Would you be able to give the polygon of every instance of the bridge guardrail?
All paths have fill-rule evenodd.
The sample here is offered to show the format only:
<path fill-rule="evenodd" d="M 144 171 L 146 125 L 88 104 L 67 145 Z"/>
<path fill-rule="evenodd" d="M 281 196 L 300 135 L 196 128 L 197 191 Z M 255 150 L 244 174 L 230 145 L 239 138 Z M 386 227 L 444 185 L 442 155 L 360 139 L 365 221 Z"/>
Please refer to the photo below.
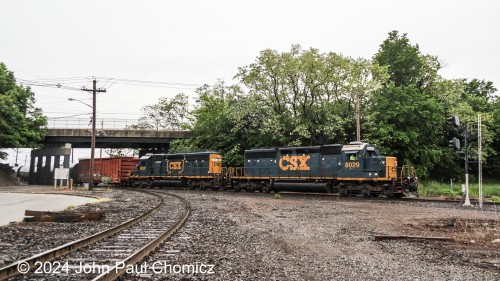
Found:
<path fill-rule="evenodd" d="M 91 118 L 50 118 L 49 116 L 47 127 L 49 129 L 92 129 Z M 139 121 L 136 119 L 118 119 L 102 118 L 98 118 L 96 124 L 96 129 L 113 129 L 117 130 L 122 129 L 127 129 L 131 125 L 137 124 Z"/>

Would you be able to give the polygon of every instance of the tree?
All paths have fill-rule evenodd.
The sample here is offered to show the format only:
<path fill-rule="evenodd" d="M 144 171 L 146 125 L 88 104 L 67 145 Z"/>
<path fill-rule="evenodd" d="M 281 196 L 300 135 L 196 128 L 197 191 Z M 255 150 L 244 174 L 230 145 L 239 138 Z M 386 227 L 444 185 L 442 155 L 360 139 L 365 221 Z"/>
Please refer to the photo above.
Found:
<path fill-rule="evenodd" d="M 123 148 L 111 148 L 105 150 L 108 155 L 112 158 L 125 157 L 132 157 L 139 154 L 137 149 Z"/>
<path fill-rule="evenodd" d="M 374 58 L 379 64 L 387 68 L 389 77 L 383 88 L 374 95 L 373 106 L 370 110 L 370 123 L 368 136 L 370 140 L 382 147 L 385 151 L 397 156 L 400 163 L 405 162 L 415 164 L 420 175 L 427 175 L 441 158 L 442 152 L 441 144 L 442 136 L 442 129 L 445 123 L 445 111 L 442 103 L 432 90 L 440 78 L 437 72 L 440 67 L 436 57 L 421 54 L 418 45 L 412 45 L 404 33 L 401 37 L 397 31 L 391 31 L 387 40 L 383 42 Z"/>
<path fill-rule="evenodd" d="M 268 49 L 261 52 L 256 61 L 248 66 L 240 68 L 236 76 L 245 87 L 249 89 L 249 93 L 264 111 L 267 117 L 262 120 L 273 120 L 274 133 L 281 138 L 277 143 L 272 143 L 267 145 L 312 145 L 336 142 L 344 143 L 355 139 L 355 114 L 354 110 L 356 97 L 360 97 L 362 104 L 366 102 L 369 95 L 382 84 L 377 80 L 383 76 L 378 65 L 363 59 L 354 59 L 333 53 L 321 53 L 316 49 L 302 50 L 299 45 L 293 45 L 289 52 L 280 53 Z"/>
<path fill-rule="evenodd" d="M 160 98 L 158 104 L 148 105 L 142 108 L 143 114 L 139 119 L 139 123 L 128 127 L 131 129 L 151 129 L 158 130 L 163 129 L 180 130 L 185 128 L 188 117 L 188 98 L 185 94 L 181 93 L 171 99 L 165 98 Z"/>
<path fill-rule="evenodd" d="M 371 109 L 370 120 L 370 124 L 367 135 L 370 141 L 378 144 L 383 153 L 396 156 L 400 164 L 412 164 L 416 165 L 419 175 L 428 175 L 430 171 L 439 160 L 441 155 L 440 139 L 441 127 L 445 122 L 443 106 L 436 98 L 428 94 L 422 93 L 413 85 L 402 87 L 390 86 L 377 93 L 372 100 L 373 105 Z"/>
<path fill-rule="evenodd" d="M 35 100 L 34 94 L 29 87 L 23 87 L 17 84 L 13 72 L 9 71 L 3 63 L 0 63 L 0 148 L 38 147 L 38 142 L 44 138 L 46 131 L 47 120 L 43 115 L 41 109 L 34 106 Z M 5 159 L 6 153 L 0 151 L 0 159 Z"/>

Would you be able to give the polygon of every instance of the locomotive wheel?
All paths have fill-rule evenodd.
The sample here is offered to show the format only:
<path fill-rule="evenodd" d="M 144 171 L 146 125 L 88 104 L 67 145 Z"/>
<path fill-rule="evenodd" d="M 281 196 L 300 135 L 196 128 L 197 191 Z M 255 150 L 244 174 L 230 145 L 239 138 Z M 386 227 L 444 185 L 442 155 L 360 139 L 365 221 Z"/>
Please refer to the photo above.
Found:
<path fill-rule="evenodd" d="M 342 197 L 346 197 L 350 194 L 348 194 L 348 190 L 347 187 L 340 187 L 339 190 L 339 195 Z"/>

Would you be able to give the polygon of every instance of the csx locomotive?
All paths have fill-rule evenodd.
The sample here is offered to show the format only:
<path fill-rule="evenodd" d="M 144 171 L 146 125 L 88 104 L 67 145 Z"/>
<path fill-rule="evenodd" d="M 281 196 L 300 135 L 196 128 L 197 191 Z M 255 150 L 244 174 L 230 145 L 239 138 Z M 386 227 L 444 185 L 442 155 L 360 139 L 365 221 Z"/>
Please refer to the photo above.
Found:
<path fill-rule="evenodd" d="M 271 148 L 261 148 L 245 150 L 244 167 L 222 167 L 222 156 L 218 153 L 213 151 L 179 154 L 162 154 L 146 155 L 141 158 L 137 169 L 131 177 L 133 186 L 149 187 L 170 185 L 174 183 L 192 188 L 232 189 L 237 190 L 274 192 L 285 191 L 338 192 L 343 196 L 360 194 L 366 196 L 373 196 L 384 195 L 388 197 L 416 196 L 418 191 L 418 180 L 415 175 L 413 167 L 407 165 L 398 168 L 396 157 L 382 156 L 375 145 L 359 142 L 352 142 L 346 145 L 336 144 L 318 146 Z"/>

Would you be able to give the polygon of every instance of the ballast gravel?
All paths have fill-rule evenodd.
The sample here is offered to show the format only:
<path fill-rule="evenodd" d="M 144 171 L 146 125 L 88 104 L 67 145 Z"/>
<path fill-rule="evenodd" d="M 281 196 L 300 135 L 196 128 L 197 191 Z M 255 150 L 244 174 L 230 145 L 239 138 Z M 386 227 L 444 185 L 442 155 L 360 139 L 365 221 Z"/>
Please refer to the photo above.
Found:
<path fill-rule="evenodd" d="M 500 280 L 500 206 L 487 206 L 482 210 L 462 207 L 456 204 L 377 199 L 353 198 L 307 194 L 282 193 L 280 199 L 276 199 L 274 194 L 258 193 L 162 189 L 190 200 L 192 212 L 185 226 L 140 264 L 147 263 L 146 273 L 134 273 L 123 276 L 122 280 L 346 280 Z M 120 189 L 112 189 L 92 193 L 112 200 L 81 206 L 75 210 L 106 210 L 106 220 L 99 222 L 71 223 L 15 223 L 0 228 L 0 268 L 20 258 L 29 256 L 101 230 L 125 221 L 152 207 L 156 202 L 154 197 Z M 413 239 L 373 241 L 374 235 L 403 235 L 425 237 L 445 237 L 455 239 L 451 242 Z M 153 272 L 151 266 L 156 262 L 164 267 Z M 89 191 L 81 191 L 81 195 L 89 195 Z"/>
<path fill-rule="evenodd" d="M 180 191 L 171 191 L 188 199 L 192 204 L 193 212 L 185 227 L 178 232 L 174 239 L 162 246 L 154 257 L 150 257 L 149 264 L 156 260 L 165 260 L 172 266 L 169 272 L 147 276 L 152 279 L 187 280 L 500 280 L 499 262 L 500 258 L 500 208 L 490 206 L 483 210 L 442 203 L 394 201 L 390 200 L 366 200 L 362 198 L 343 198 L 328 196 L 291 194 L 282 194 L 280 199 L 275 199 L 273 194 L 200 191 Z M 401 235 L 455 238 L 454 242 L 432 241 L 422 239 L 373 241 L 374 235 Z M 213 265 L 213 273 L 181 272 L 181 266 L 196 265 Z M 448 217 L 457 223 L 453 226 L 447 226 Z"/>

